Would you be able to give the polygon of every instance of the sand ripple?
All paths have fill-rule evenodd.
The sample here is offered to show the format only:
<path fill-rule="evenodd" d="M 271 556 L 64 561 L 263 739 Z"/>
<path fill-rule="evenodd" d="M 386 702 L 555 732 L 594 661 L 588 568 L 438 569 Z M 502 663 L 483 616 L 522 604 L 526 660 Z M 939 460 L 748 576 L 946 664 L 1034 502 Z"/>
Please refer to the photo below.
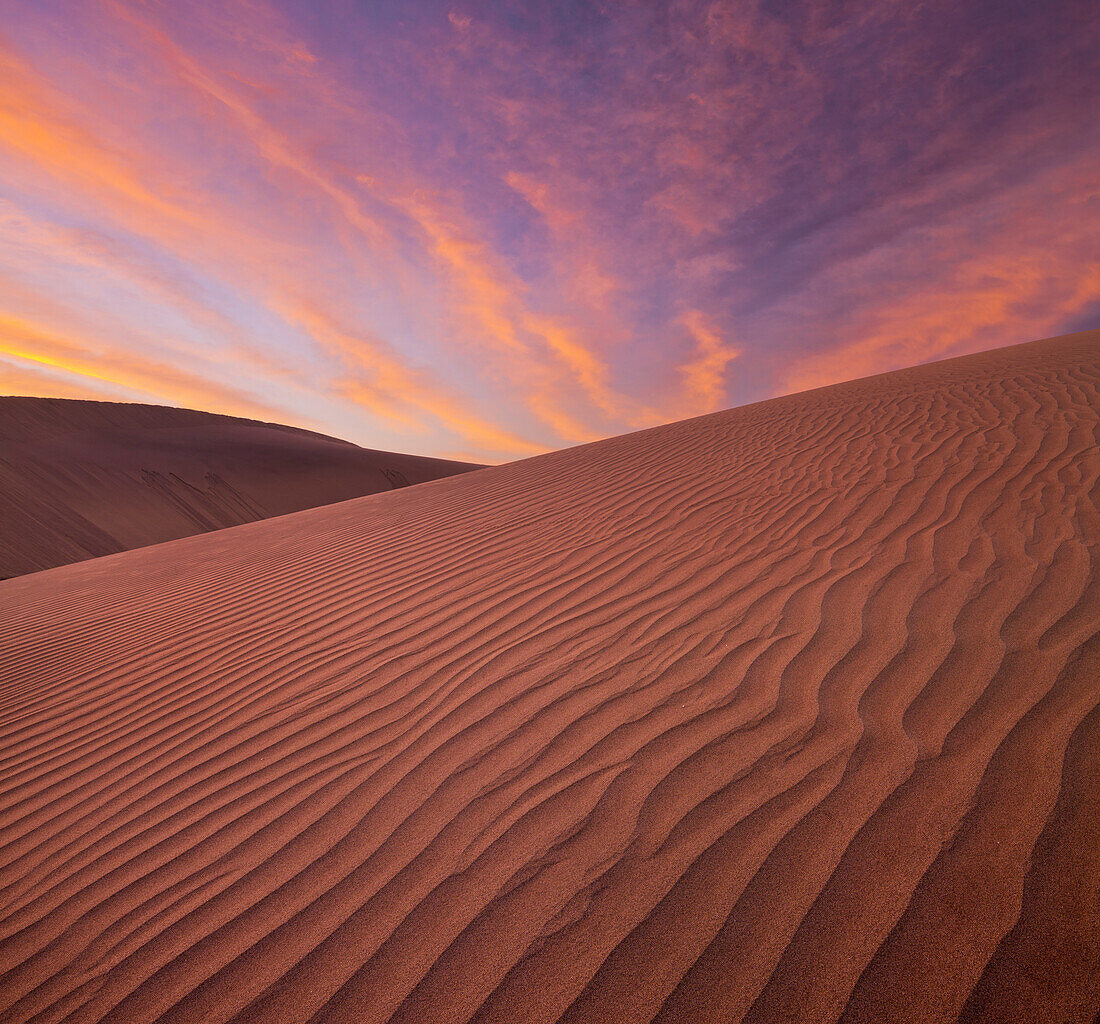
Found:
<path fill-rule="evenodd" d="M 1092 333 L 955 360 L 738 409 L 505 466 L 51 570 L 0 584 L 0 1020 L 7 1022 L 336 1022 L 1093 1021 L 1100 1005 L 1100 334 Z"/>

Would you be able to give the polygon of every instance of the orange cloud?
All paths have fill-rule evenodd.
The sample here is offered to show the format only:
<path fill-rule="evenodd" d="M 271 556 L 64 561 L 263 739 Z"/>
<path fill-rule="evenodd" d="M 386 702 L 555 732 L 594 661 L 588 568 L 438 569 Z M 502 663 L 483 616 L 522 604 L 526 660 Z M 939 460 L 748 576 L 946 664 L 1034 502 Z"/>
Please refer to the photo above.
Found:
<path fill-rule="evenodd" d="M 203 251 L 218 251 L 239 266 L 269 265 L 280 246 L 272 239 L 255 238 L 235 228 L 227 211 L 213 210 L 197 196 L 182 194 L 175 183 L 142 154 L 116 151 L 78 121 L 68 102 L 8 50 L 0 50 L 0 149 L 33 165 L 24 183 L 39 182 L 42 174 L 62 180 L 70 196 L 86 197 L 87 206 L 120 227 L 185 261 L 202 258 Z M 120 260 L 77 241 L 75 231 L 59 232 L 39 224 L 35 230 L 42 250 L 69 250 L 62 258 L 103 265 L 112 261 L 117 271 Z M 184 298 L 179 281 L 158 290 L 177 304 L 189 305 L 188 313 L 207 323 L 213 313 Z M 139 274 L 143 288 L 154 285 L 153 278 L 133 261 L 126 272 Z M 9 203 L 5 211 L 7 220 L 19 216 Z M 28 218 L 23 217 L 21 227 L 28 231 Z"/>
<path fill-rule="evenodd" d="M 317 303 L 305 300 L 285 301 L 286 284 L 277 283 L 283 275 L 275 273 L 276 284 L 265 292 L 264 301 L 287 322 L 303 328 L 324 350 L 355 362 L 360 375 L 354 383 L 344 381 L 344 391 L 378 414 L 407 429 L 422 430 L 410 409 L 430 413 L 471 441 L 511 454 L 534 454 L 547 448 L 470 414 L 453 397 L 425 383 L 425 373 L 413 369 L 388 347 L 362 330 L 350 331 L 336 326 L 336 318 Z M 363 214 L 358 199 L 294 145 L 290 137 L 259 116 L 238 93 L 220 81 L 162 31 L 119 3 L 109 2 L 109 8 L 162 56 L 164 65 L 173 69 L 184 83 L 218 102 L 231 115 L 266 162 L 294 173 L 333 202 L 346 223 L 361 234 L 367 246 L 384 251 L 394 244 L 383 225 Z M 398 200 L 394 206 L 432 236 L 435 254 L 460 274 L 465 305 L 493 343 L 510 346 L 518 353 L 529 354 L 507 309 L 511 298 L 506 286 L 479 258 L 477 247 L 456 233 L 441 230 L 437 216 L 420 201 Z M 376 179 L 360 174 L 356 180 L 369 182 L 380 195 L 385 187 Z M 545 414 L 555 415 L 542 396 L 540 407 Z M 264 278 L 271 282 L 271 268 L 265 268 Z M 568 421 L 558 414 L 555 421 L 564 426 Z"/>
<path fill-rule="evenodd" d="M 131 352 L 111 349 L 97 340 L 65 338 L 25 320 L 0 313 L 0 356 L 29 366 L 40 371 L 55 371 L 104 385 L 131 399 L 136 395 L 156 403 L 215 410 L 232 415 L 283 422 L 286 418 L 285 412 L 217 382 L 188 374 L 177 367 L 142 358 Z"/>
<path fill-rule="evenodd" d="M 1068 168 L 1001 201 L 994 229 L 971 239 L 968 226 L 949 224 L 920 232 L 903 253 L 909 261 L 939 272 L 917 282 L 893 251 L 877 254 L 893 271 L 894 280 L 883 288 L 887 295 L 877 302 L 866 298 L 840 326 L 842 343 L 795 361 L 782 381 L 785 391 L 798 391 L 1001 344 L 1010 339 L 1022 341 L 1049 335 L 1100 295 L 1100 245 L 1093 227 L 1100 193 L 1090 166 Z M 854 266 L 836 270 L 856 281 L 863 276 L 862 268 Z"/>
<path fill-rule="evenodd" d="M 569 410 L 579 408 L 582 398 L 591 403 L 603 418 L 626 422 L 631 414 L 629 401 L 610 385 L 610 367 L 580 338 L 578 330 L 557 317 L 534 311 L 527 302 L 529 288 L 502 266 L 485 243 L 475 240 L 470 228 L 458 228 L 438 205 L 432 205 L 422 192 L 408 201 L 407 210 L 426 235 L 429 247 L 451 282 L 455 305 L 470 327 L 470 338 L 498 353 L 500 370 L 507 372 L 514 385 L 522 389 L 524 405 L 564 439 L 576 443 L 592 441 L 613 431 L 593 429 Z"/>
<path fill-rule="evenodd" d="M 221 218 L 209 212 L 200 220 L 181 207 L 162 200 L 132 171 L 131 162 L 107 152 L 93 135 L 67 121 L 51 107 L 47 89 L 38 85 L 31 70 L 11 56 L 2 67 L 7 72 L 8 124 L 13 124 L 17 108 L 21 131 L 16 133 L 19 152 L 46 170 L 71 176 L 74 189 L 110 190 L 117 194 L 109 207 L 118 219 L 139 229 L 156 244 L 168 246 L 185 259 L 197 255 L 178 231 L 165 233 L 148 216 L 151 207 L 170 220 L 208 229 L 195 233 L 227 252 L 246 252 L 267 304 L 290 324 L 302 327 L 322 348 L 356 360 L 359 371 L 369 370 L 369 389 L 360 378 L 353 389 L 359 401 L 368 396 L 370 410 L 420 432 L 424 427 L 409 410 L 418 408 L 442 419 L 475 443 L 512 454 L 533 454 L 547 449 L 467 413 L 450 397 L 434 391 L 395 354 L 367 341 L 363 333 L 338 332 L 330 316 L 305 303 L 292 310 L 284 300 L 287 289 L 283 267 L 269 262 L 279 249 L 261 239 L 247 239 Z M 155 45 L 166 61 L 193 87 L 215 99 L 235 117 L 267 161 L 293 171 L 335 202 L 346 221 L 377 245 L 383 237 L 376 224 L 362 215 L 354 198 L 293 151 L 286 138 L 266 124 L 238 97 L 221 86 L 163 34 L 137 19 L 119 4 L 109 6 Z M 152 364 L 124 365 L 115 359 L 107 376 L 97 371 L 103 360 L 81 359 L 79 345 L 66 345 L 60 337 L 22 329 L 19 357 L 119 386 L 134 386 L 143 394 L 164 398 L 179 392 L 156 386 Z M 234 326 L 209 309 L 189 302 L 177 287 L 160 295 L 198 321 L 213 324 L 223 333 L 234 334 L 247 357 L 275 374 L 287 372 L 255 345 L 249 346 Z M 56 256 L 103 267 L 104 255 L 74 243 L 71 232 L 58 233 L 23 219 L 21 225 L 26 234 L 36 231 L 39 250 L 51 249 Z M 174 367 L 162 366 L 166 379 L 182 376 Z M 208 387 L 206 405 L 225 391 Z M 228 399 L 236 410 L 241 407 L 240 396 Z M 19 215 L 9 206 L 4 212 L 9 219 Z"/>
<path fill-rule="evenodd" d="M 91 400 L 119 399 L 123 397 L 117 388 L 102 389 L 81 381 L 75 381 L 48 368 L 26 366 L 0 358 L 0 395 Z"/>
<path fill-rule="evenodd" d="M 0 186 L 12 199 L 0 208 L 8 282 L 0 282 L 0 311 L 54 339 L 23 338 L 25 357 L 74 361 L 85 341 L 84 379 L 149 385 L 163 371 L 162 394 L 211 376 L 244 392 L 271 388 L 308 408 L 331 396 L 343 434 L 353 404 L 371 428 L 419 439 L 452 431 L 461 445 L 514 456 L 713 409 L 777 381 L 798 388 L 1054 329 L 1093 300 L 1095 258 L 1084 232 L 1095 210 L 1071 203 L 1090 193 L 1080 172 L 1060 190 L 1033 184 L 1039 171 L 1079 159 L 1086 146 L 1042 105 L 985 135 L 983 116 L 1001 101 L 967 93 L 1002 44 L 984 38 L 951 65 L 956 78 L 922 73 L 920 49 L 897 48 L 905 73 L 877 63 L 841 119 L 824 103 L 851 85 L 846 46 L 862 31 L 881 41 L 925 18 L 919 7 L 869 13 L 867 26 L 800 25 L 767 5 L 677 4 L 660 34 L 641 5 L 599 9 L 597 33 L 576 33 L 550 9 L 532 7 L 523 31 L 491 10 L 439 12 L 395 32 L 370 20 L 323 13 L 302 22 L 265 0 L 193 5 L 108 1 L 79 8 L 90 30 L 83 46 L 61 36 L 50 46 L 0 43 Z M 905 146 L 873 127 L 896 105 L 910 130 Z M 798 360 L 783 359 L 808 337 L 818 350 Z M 363 67 L 344 59 L 352 32 Z"/>
<path fill-rule="evenodd" d="M 726 378 L 728 365 L 742 354 L 742 350 L 726 343 L 701 312 L 692 310 L 683 317 L 683 323 L 695 341 L 695 350 L 692 358 L 679 368 L 683 383 L 683 396 L 680 400 L 681 416 L 696 415 L 719 410 L 727 404 L 727 383 Z"/>
<path fill-rule="evenodd" d="M 316 300 L 303 300 L 290 310 L 283 296 L 296 284 L 287 273 L 295 258 L 281 239 L 256 234 L 205 196 L 191 196 L 163 184 L 164 172 L 144 155 L 116 152 L 73 119 L 72 109 L 23 63 L 9 55 L 6 80 L 9 118 L 19 117 L 18 152 L 49 173 L 63 176 L 74 193 L 89 192 L 116 221 L 187 262 L 202 259 L 203 250 L 217 252 L 284 322 L 302 329 L 327 352 L 347 361 L 352 350 L 359 349 L 354 389 L 343 376 L 345 392 L 405 430 L 423 429 L 417 418 L 428 411 L 467 438 L 510 453 L 531 453 L 546 448 L 470 414 L 454 396 L 446 394 L 366 330 L 336 328 L 337 314 Z M 396 193 L 375 176 L 360 173 L 354 177 L 415 225 L 450 283 L 453 302 L 469 329 L 451 334 L 450 342 L 486 346 L 502 355 L 492 370 L 506 377 L 527 409 L 566 441 L 589 441 L 639 421 L 653 422 L 655 413 L 614 390 L 610 366 L 583 337 L 595 333 L 599 318 L 573 323 L 582 307 L 602 306 L 618 284 L 600 269 L 600 254 L 576 245 L 569 277 L 571 317 L 536 311 L 527 303 L 526 288 L 468 226 L 460 229 L 413 181 Z M 259 115 L 241 91 L 181 47 L 166 32 L 127 6 L 108 0 L 106 6 L 183 86 L 215 104 L 267 164 L 291 173 L 330 202 L 343 221 L 374 252 L 392 251 L 395 242 L 380 222 L 364 213 L 358 198 L 301 148 L 291 135 Z M 221 337 L 232 338 L 240 354 L 272 376 L 288 372 L 229 321 L 183 292 L 183 285 L 146 279 L 138 283 Z M 512 183 L 534 202 L 560 239 L 578 232 L 579 215 L 552 204 L 544 191 L 517 175 Z M 119 267 L 117 259 L 111 270 L 140 278 L 140 267 Z M 285 54 L 285 47 L 260 47 Z"/>
<path fill-rule="evenodd" d="M 321 170 L 286 133 L 277 129 L 267 120 L 261 117 L 241 95 L 227 86 L 169 37 L 167 33 L 137 16 L 132 10 L 116 0 L 103 0 L 116 15 L 140 34 L 143 44 L 160 55 L 166 64 L 175 70 L 182 80 L 218 103 L 233 116 L 238 125 L 266 161 L 273 165 L 292 172 L 317 189 L 334 203 L 348 224 L 364 235 L 371 244 L 380 245 L 386 242 L 388 235 L 382 224 L 364 213 L 357 198 Z"/>
<path fill-rule="evenodd" d="M 179 218 L 184 214 L 178 204 L 170 203 L 148 187 L 134 171 L 135 156 L 112 151 L 67 115 L 64 100 L 11 51 L 0 47 L 0 146 L 32 162 L 43 172 L 77 187 L 79 191 L 122 198 L 149 214 Z"/>
<path fill-rule="evenodd" d="M 336 383 L 340 391 L 362 405 L 373 414 L 383 416 L 402 426 L 423 431 L 425 414 L 438 420 L 454 433 L 481 448 L 511 455 L 532 455 L 544 452 L 548 448 L 502 429 L 472 413 L 449 392 L 430 381 L 427 374 L 414 370 L 393 355 L 386 345 L 377 339 L 343 328 L 331 316 L 301 299 L 286 299 L 283 309 L 286 318 L 302 326 L 319 345 L 342 362 L 350 373 Z"/>

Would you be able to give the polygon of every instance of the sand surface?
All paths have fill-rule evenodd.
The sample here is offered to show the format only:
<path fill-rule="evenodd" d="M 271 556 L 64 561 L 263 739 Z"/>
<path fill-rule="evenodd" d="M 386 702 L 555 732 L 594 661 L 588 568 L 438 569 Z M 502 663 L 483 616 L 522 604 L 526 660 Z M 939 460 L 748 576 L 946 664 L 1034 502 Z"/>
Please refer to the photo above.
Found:
<path fill-rule="evenodd" d="M 7 1022 L 402 1022 L 1060 1022 L 1096 1020 L 1100 996 L 1100 333 L 1091 333 L 968 357 L 776 400 L 483 471 L 49 570 L 0 584 L 0 1020 Z"/>
<path fill-rule="evenodd" d="M 463 463 L 374 451 L 305 430 L 188 410 L 145 405 L 0 396 L 0 579 L 356 497 L 476 468 Z"/>

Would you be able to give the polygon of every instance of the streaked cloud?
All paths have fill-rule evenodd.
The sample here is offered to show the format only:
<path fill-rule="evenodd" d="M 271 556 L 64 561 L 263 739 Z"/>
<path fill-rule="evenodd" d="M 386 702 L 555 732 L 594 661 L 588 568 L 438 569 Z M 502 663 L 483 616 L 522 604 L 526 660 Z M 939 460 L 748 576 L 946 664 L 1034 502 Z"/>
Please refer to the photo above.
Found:
<path fill-rule="evenodd" d="M 7 387 L 179 403 L 300 423 L 374 446 L 502 460 L 904 364 L 1079 328 L 1098 307 L 1097 189 L 1100 131 L 1086 113 L 1100 98 L 1097 25 L 1079 3 L 767 4 L 697 0 L 607 5 L 299 4 L 274 0 L 207 2 L 13 0 L 0 48 L 0 297 Z"/>
<path fill-rule="evenodd" d="M 270 420 L 276 416 L 274 409 L 216 380 L 189 374 L 172 365 L 144 358 L 133 351 L 114 349 L 96 339 L 72 340 L 52 333 L 35 324 L 0 314 L 0 360 L 46 375 L 53 374 L 89 386 L 97 385 L 117 397 L 139 396 L 143 400 L 204 409 L 216 408 L 233 415 Z"/>

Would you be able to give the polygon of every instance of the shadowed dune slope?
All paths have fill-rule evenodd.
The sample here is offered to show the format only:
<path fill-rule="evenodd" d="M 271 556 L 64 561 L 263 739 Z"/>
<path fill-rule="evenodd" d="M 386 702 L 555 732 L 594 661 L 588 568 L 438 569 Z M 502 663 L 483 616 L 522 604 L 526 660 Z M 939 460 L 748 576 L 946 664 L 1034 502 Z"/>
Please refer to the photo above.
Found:
<path fill-rule="evenodd" d="M 183 409 L 143 405 L 56 399 L 0 397 L 0 579 L 239 524 L 479 468 L 452 461 L 374 451 L 306 430 Z"/>
<path fill-rule="evenodd" d="M 0 969 L 2 1022 L 356 1022 L 931 1022 L 1093 1022 L 1100 1007 L 1100 398 L 1100 334 L 1090 333 L 967 357 L 785 398 L 423 485 L 51 570 L 0 584 Z"/>

